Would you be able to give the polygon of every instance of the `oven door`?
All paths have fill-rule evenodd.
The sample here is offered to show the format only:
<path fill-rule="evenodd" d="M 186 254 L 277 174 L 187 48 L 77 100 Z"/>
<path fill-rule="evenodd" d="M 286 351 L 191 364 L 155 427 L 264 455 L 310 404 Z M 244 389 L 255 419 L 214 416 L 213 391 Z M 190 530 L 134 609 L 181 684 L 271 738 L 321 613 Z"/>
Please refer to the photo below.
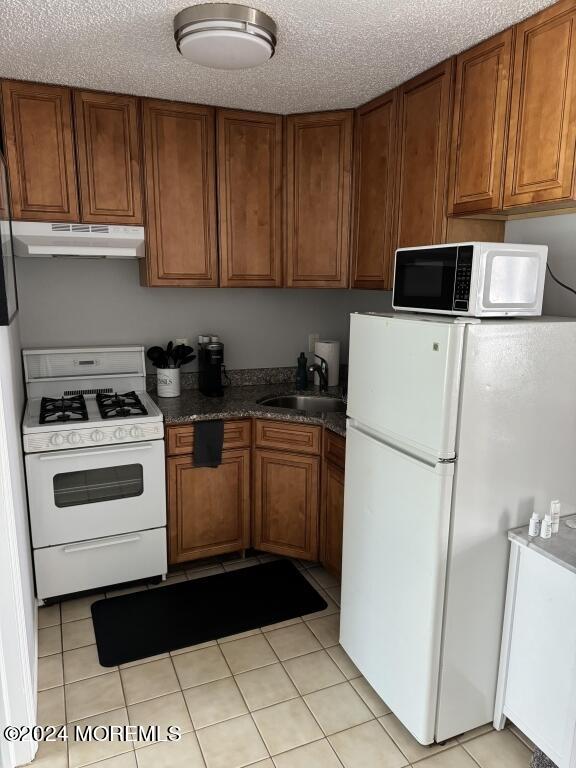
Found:
<path fill-rule="evenodd" d="M 396 252 L 393 291 L 393 308 L 401 310 L 441 312 L 453 314 L 453 307 L 458 247 L 453 245 L 430 248 L 400 249 Z"/>
<path fill-rule="evenodd" d="M 163 440 L 78 450 L 31 454 L 26 457 L 32 539 L 35 548 L 108 536 L 162 526 L 166 524 L 164 451 Z"/>

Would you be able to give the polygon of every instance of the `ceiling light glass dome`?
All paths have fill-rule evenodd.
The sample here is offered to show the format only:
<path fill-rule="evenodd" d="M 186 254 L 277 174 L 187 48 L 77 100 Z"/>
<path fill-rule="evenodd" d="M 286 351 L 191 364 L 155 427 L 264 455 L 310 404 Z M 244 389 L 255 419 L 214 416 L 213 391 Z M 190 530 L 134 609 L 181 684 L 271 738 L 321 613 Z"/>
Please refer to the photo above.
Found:
<path fill-rule="evenodd" d="M 174 20 L 174 35 L 179 52 L 186 58 L 200 65 L 213 68 L 230 70 L 254 67 L 264 63 L 274 55 L 275 50 L 277 29 L 274 20 L 266 14 L 256 9 L 245 6 L 226 3 L 210 3 L 188 7 L 179 12 Z"/>

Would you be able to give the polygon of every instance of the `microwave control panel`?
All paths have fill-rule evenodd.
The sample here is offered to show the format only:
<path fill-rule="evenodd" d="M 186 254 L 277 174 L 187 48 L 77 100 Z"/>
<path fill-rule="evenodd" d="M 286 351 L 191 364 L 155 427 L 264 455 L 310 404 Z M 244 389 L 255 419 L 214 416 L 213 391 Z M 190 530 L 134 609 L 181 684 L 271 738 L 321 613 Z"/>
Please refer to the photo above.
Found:
<path fill-rule="evenodd" d="M 453 305 L 453 310 L 464 311 L 468 311 L 469 303 L 472 270 L 473 246 L 461 246 L 458 250 L 454 288 Z"/>

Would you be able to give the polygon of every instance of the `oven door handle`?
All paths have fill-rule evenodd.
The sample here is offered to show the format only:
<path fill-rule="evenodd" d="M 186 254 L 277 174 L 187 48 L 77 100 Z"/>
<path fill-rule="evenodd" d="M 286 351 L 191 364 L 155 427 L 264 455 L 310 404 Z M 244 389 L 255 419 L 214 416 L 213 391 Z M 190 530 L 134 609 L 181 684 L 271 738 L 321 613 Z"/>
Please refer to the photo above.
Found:
<path fill-rule="evenodd" d="M 66 554 L 89 550 L 97 549 L 140 541 L 142 536 L 135 534 L 133 535 L 112 539 L 92 541 L 67 546 L 63 547 L 63 550 Z"/>
<path fill-rule="evenodd" d="M 153 447 L 151 443 L 145 444 L 130 445 L 125 447 L 110 447 L 102 450 L 86 449 L 90 452 L 87 454 L 80 454 L 79 450 L 62 452 L 57 452 L 46 454 L 39 455 L 39 461 L 53 461 L 73 457 L 77 459 L 82 455 L 88 455 L 92 456 L 118 454 L 139 451 L 148 451 Z"/>

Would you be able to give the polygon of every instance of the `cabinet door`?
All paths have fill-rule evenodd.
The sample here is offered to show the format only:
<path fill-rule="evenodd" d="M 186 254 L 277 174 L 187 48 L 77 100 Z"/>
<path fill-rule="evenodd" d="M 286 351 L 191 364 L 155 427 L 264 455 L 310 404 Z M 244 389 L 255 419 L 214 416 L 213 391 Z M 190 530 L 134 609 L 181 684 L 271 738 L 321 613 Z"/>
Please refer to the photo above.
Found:
<path fill-rule="evenodd" d="M 397 162 L 397 195 L 394 227 L 396 247 L 425 245 L 443 242 L 446 228 L 447 175 L 448 158 L 448 138 L 450 121 L 453 62 L 449 60 L 420 75 L 399 88 L 399 146 Z"/>
<path fill-rule="evenodd" d="M 576 0 L 565 0 L 518 25 L 516 32 L 512 97 L 504 201 L 504 208 L 565 200 L 575 196 L 576 98 Z"/>
<path fill-rule="evenodd" d="M 355 153 L 354 157 L 355 175 L 355 220 L 353 244 L 353 263 L 352 286 L 358 288 L 391 289 L 391 267 L 393 252 L 391 233 L 395 179 L 397 103 L 397 92 L 393 91 L 361 107 L 356 111 L 355 124 Z"/>
<path fill-rule="evenodd" d="M 217 110 L 217 149 L 220 267 L 220 285 L 225 286 L 280 286 L 282 282 L 282 117 L 277 115 L 227 110 Z"/>
<path fill-rule="evenodd" d="M 353 116 L 352 111 L 290 115 L 287 119 L 286 222 L 287 238 L 287 285 L 294 287 L 346 287 L 348 283 L 349 259 L 349 238 L 351 187 L 351 167 Z"/>
<path fill-rule="evenodd" d="M 70 89 L 63 87 L 15 81 L 3 81 L 2 88 L 4 131 L 10 180 L 13 215 L 15 219 L 49 221 L 79 221 L 78 197 L 72 129 L 72 106 Z"/>
<path fill-rule="evenodd" d="M 258 449 L 254 451 L 254 520 L 253 545 L 258 549 L 284 555 L 312 560 L 317 559 L 318 541 L 319 482 L 319 458 L 278 451 Z"/>
<path fill-rule="evenodd" d="M 167 460 L 168 476 L 169 562 L 173 564 L 248 548 L 250 541 L 250 449 L 223 451 L 221 464 L 215 468 L 195 468 L 191 456 L 174 457 Z"/>
<path fill-rule="evenodd" d="M 502 206 L 502 188 L 505 144 L 507 127 L 513 30 L 509 29 L 457 57 L 454 116 L 451 149 L 449 211 L 456 214 L 499 210 Z"/>
<path fill-rule="evenodd" d="M 344 492 L 344 470 L 325 460 L 323 470 L 321 527 L 320 538 L 320 560 L 327 570 L 339 577 L 341 573 L 343 528 Z"/>
<path fill-rule="evenodd" d="M 85 91 L 75 91 L 74 96 L 76 131 L 76 142 L 80 188 L 81 214 L 82 221 L 139 225 L 143 223 L 141 179 L 141 149 L 138 98 Z"/>
<path fill-rule="evenodd" d="M 143 281 L 150 286 L 174 285 L 179 286 L 216 286 L 218 282 L 217 265 L 215 183 L 214 109 L 208 107 L 143 99 L 143 114 L 145 179 L 148 246 Z"/>

